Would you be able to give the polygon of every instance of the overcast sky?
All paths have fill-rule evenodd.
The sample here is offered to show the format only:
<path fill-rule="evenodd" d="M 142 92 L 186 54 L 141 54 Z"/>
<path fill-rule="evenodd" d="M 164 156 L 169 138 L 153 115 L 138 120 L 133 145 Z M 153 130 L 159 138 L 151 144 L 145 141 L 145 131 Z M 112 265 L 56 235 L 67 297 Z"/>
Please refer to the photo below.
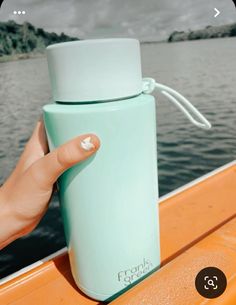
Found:
<path fill-rule="evenodd" d="M 236 10 L 232 0 L 49 0 L 5 0 L 0 11 L 0 20 L 4 21 L 12 19 L 19 23 L 28 21 L 38 27 L 42 27 L 48 31 L 61 32 L 81 38 L 123 37 L 135 37 L 145 41 L 166 39 L 173 30 L 184 30 L 201 28 L 210 25 L 216 25 L 236 22 Z M 24 10 L 27 14 L 17 16 L 13 14 L 13 10 Z M 214 18 L 214 8 L 217 7 L 222 13 L 216 18 Z"/>

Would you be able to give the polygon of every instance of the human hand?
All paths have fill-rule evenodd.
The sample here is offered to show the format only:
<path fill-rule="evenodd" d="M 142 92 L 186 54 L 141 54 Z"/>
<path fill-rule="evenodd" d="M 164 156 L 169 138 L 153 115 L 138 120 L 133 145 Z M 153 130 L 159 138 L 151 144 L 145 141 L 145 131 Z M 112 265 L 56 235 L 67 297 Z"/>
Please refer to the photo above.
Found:
<path fill-rule="evenodd" d="M 0 249 L 16 239 L 30 232 L 35 228 L 46 211 L 52 195 L 54 183 L 63 172 L 77 163 L 86 159 L 96 152 L 100 146 L 100 142 L 97 136 L 93 134 L 89 134 L 81 135 L 68 142 L 49 153 L 43 121 L 39 120 L 30 139 L 26 145 L 24 150 L 15 168 L 10 176 L 0 189 Z"/>

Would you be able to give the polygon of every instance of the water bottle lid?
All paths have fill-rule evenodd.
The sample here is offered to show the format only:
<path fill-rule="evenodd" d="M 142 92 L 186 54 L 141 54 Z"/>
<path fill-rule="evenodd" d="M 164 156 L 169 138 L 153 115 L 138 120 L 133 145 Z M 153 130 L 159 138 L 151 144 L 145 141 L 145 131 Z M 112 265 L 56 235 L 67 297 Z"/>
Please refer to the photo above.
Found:
<path fill-rule="evenodd" d="M 137 95 L 142 92 L 142 75 L 141 70 L 140 47 L 139 41 L 135 39 L 124 38 L 115 38 L 113 39 L 95 39 L 60 43 L 49 46 L 46 50 L 53 97 L 54 101 L 65 102 L 88 102 L 108 100 L 121 99 Z"/>

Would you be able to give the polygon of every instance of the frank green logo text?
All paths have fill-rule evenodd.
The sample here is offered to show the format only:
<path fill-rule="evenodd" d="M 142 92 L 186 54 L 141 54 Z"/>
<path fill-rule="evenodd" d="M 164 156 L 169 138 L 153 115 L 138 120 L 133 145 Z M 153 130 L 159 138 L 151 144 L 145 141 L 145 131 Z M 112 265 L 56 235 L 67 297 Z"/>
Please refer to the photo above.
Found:
<path fill-rule="evenodd" d="M 130 269 L 123 270 L 118 273 L 118 281 L 123 283 L 126 286 L 132 283 L 139 278 L 143 276 L 150 271 L 151 271 L 153 265 L 152 265 L 151 261 L 145 258 L 143 260 L 140 264 L 130 268 Z"/>

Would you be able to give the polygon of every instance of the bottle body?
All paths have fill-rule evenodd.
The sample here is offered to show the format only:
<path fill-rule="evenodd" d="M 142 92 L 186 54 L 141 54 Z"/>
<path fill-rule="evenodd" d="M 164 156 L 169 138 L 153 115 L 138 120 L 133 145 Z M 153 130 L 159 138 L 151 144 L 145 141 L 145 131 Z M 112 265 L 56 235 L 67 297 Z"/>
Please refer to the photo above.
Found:
<path fill-rule="evenodd" d="M 61 209 L 70 261 L 73 276 L 78 286 L 84 293 L 97 300 L 106 300 L 124 290 L 157 268 L 160 263 L 159 230 L 159 222 L 157 201 L 158 197 L 155 102 L 153 96 L 142 94 L 136 97 L 124 100 L 85 104 L 53 104 L 44 106 L 44 119 L 50 150 L 81 134 L 88 133 L 95 133 L 101 139 L 101 147 L 95 155 L 66 171 L 59 179 L 59 192 Z"/>

